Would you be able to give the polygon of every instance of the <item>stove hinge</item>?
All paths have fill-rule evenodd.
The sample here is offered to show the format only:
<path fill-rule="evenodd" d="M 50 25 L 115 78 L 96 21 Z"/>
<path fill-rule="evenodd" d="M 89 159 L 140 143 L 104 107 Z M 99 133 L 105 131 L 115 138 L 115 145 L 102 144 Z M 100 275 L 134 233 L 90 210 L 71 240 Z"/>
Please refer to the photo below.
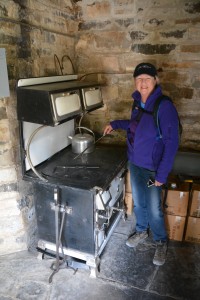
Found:
<path fill-rule="evenodd" d="M 54 188 L 54 203 L 52 202 L 50 202 L 50 206 L 51 210 L 57 210 L 59 212 L 70 214 L 72 214 L 72 207 L 67 206 L 67 202 L 63 204 L 60 203 L 59 188 Z"/>
<path fill-rule="evenodd" d="M 107 203 L 106 205 L 104 202 L 102 196 L 103 191 L 102 188 L 96 186 L 95 188 L 97 193 L 98 194 L 99 194 L 102 205 L 104 209 L 103 212 L 104 212 L 103 215 L 100 211 L 102 210 L 96 210 L 96 228 L 99 230 L 103 230 L 99 228 L 98 227 L 99 224 L 98 219 L 103 219 L 107 222 L 104 223 L 105 226 L 108 226 L 111 218 L 113 214 L 113 211 L 123 212 L 124 214 L 125 209 L 124 207 L 120 208 L 121 207 L 112 206 L 108 206 L 108 204 L 112 198 L 112 196 L 108 187 L 109 197 L 110 198 Z"/>

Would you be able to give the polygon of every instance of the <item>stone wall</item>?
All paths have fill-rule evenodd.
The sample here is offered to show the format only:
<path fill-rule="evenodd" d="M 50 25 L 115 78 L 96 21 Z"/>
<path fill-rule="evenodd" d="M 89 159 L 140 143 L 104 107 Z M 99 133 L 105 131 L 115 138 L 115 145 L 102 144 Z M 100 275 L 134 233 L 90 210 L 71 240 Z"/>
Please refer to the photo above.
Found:
<path fill-rule="evenodd" d="M 99 133 L 110 119 L 129 118 L 132 100 L 131 95 L 134 88 L 132 75 L 135 67 L 140 62 L 147 61 L 156 65 L 164 92 L 172 98 L 178 110 L 183 126 L 183 132 L 181 146 L 200 151 L 200 114 L 199 110 L 200 100 L 200 78 L 199 74 L 200 68 L 200 42 L 199 38 L 200 26 L 200 1 L 170 0 L 155 1 L 141 0 L 119 0 L 105 1 L 79 1 L 82 11 L 82 18 L 79 25 L 78 40 L 76 47 L 76 53 L 78 61 L 78 69 L 79 73 L 99 72 L 99 78 L 106 81 L 106 86 L 103 90 L 104 101 L 106 105 L 104 111 L 95 112 L 83 121 Z M 111 137 L 105 138 L 106 142 L 124 142 L 124 132 L 114 132 Z"/>
<path fill-rule="evenodd" d="M 74 60 L 75 39 L 74 34 L 78 29 L 78 24 L 76 20 L 78 12 L 76 5 L 66 0 L 1 0 L 0 5 L 0 48 L 5 48 L 8 68 L 8 73 L 10 89 L 10 97 L 0 99 L 0 254 L 9 253 L 29 248 L 34 244 L 37 237 L 34 204 L 31 184 L 27 182 L 22 181 L 20 155 L 18 125 L 16 113 L 16 85 L 19 78 L 56 75 L 73 73 L 73 67 L 67 56 Z M 64 68 L 60 68 L 59 63 Z"/>
<path fill-rule="evenodd" d="M 180 115 L 183 126 L 182 147 L 200 150 L 200 113 L 199 109 L 200 99 L 200 78 L 199 74 L 200 66 L 199 54 L 200 46 L 199 38 L 200 22 L 200 1 L 170 0 L 131 0 L 95 1 L 85 0 L 81 1 L 65 0 L 0 0 L 0 47 L 6 49 L 10 90 L 10 97 L 0 99 L 0 255 L 29 248 L 34 244 L 37 237 L 33 196 L 31 184 L 21 180 L 21 167 L 19 145 L 18 123 L 16 113 L 16 89 L 17 79 L 21 78 L 76 73 L 80 76 L 91 73 L 83 78 L 90 79 L 97 79 L 105 84 L 102 90 L 105 107 L 85 116 L 83 120 L 83 125 L 87 125 L 100 135 L 105 125 L 109 120 L 119 118 L 129 118 L 132 101 L 131 94 L 134 88 L 132 75 L 134 67 L 142 61 L 148 61 L 155 64 L 159 70 L 159 74 L 164 92 L 172 97 Z M 108 143 L 125 143 L 125 138 L 124 132 L 117 131 L 103 140 Z M 72 58 L 73 66 L 68 58 Z"/>

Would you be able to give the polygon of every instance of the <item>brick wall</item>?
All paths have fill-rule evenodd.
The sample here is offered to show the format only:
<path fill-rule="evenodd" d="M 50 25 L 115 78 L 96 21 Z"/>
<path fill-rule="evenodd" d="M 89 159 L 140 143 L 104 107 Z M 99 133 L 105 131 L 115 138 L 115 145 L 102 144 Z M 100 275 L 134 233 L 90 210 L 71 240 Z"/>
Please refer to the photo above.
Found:
<path fill-rule="evenodd" d="M 200 94 L 200 78 L 199 74 L 200 66 L 199 54 L 200 46 L 199 38 L 200 22 L 200 1 L 170 0 L 154 1 L 142 0 L 78 1 L 62 0 L 1 0 L 0 7 L 0 47 L 6 49 L 10 90 L 12 96 L 0 99 L 0 246 L 0 254 L 8 253 L 25 249 L 35 243 L 37 237 L 32 189 L 31 185 L 21 180 L 21 168 L 19 150 L 18 122 L 16 115 L 16 93 L 15 89 L 18 78 L 54 75 L 72 73 L 73 69 L 66 55 L 70 56 L 74 64 L 75 71 L 81 75 L 88 73 L 99 73 L 86 76 L 87 79 L 97 78 L 107 84 L 102 88 L 105 107 L 90 114 L 82 120 L 84 124 L 101 134 L 104 126 L 109 120 L 119 118 L 129 118 L 132 100 L 130 96 L 134 88 L 132 74 L 134 67 L 142 61 L 148 61 L 156 64 L 164 91 L 172 97 L 179 112 L 183 126 L 182 146 L 200 150 L 200 118 L 199 114 Z M 124 132 L 117 131 L 111 137 L 105 138 L 105 142 L 124 143 L 125 137 Z M 61 71 L 55 53 L 59 60 L 63 59 L 63 67 Z"/>

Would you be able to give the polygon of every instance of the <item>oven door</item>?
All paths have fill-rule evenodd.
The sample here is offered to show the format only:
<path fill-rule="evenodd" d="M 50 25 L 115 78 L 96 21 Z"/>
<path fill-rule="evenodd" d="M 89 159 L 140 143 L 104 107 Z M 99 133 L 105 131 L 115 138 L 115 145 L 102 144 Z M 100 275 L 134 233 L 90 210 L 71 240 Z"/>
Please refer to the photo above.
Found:
<path fill-rule="evenodd" d="M 100 87 L 90 87 L 82 89 L 83 104 L 85 112 L 86 111 L 90 111 L 99 108 L 103 106 L 102 94 L 101 93 Z"/>
<path fill-rule="evenodd" d="M 79 91 L 68 91 L 70 92 L 65 92 L 61 93 L 51 94 L 51 98 L 55 123 L 65 120 L 77 115 L 78 114 L 82 112 L 81 102 L 80 98 Z"/>

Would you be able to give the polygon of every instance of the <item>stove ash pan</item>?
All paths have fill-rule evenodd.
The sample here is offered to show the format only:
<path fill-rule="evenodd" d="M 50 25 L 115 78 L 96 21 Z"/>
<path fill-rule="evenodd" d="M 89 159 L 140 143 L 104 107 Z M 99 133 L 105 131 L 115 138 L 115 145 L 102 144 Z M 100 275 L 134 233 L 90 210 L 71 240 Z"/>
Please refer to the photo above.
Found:
<path fill-rule="evenodd" d="M 100 84 L 96 82 L 81 82 L 77 80 L 73 80 L 60 82 L 46 82 L 40 85 L 40 77 L 38 80 L 28 81 L 28 86 L 25 79 L 20 81 L 17 88 L 17 110 L 18 120 L 23 121 L 45 125 L 54 126 L 66 121 L 74 118 L 82 114 L 99 108 L 103 106 Z"/>

